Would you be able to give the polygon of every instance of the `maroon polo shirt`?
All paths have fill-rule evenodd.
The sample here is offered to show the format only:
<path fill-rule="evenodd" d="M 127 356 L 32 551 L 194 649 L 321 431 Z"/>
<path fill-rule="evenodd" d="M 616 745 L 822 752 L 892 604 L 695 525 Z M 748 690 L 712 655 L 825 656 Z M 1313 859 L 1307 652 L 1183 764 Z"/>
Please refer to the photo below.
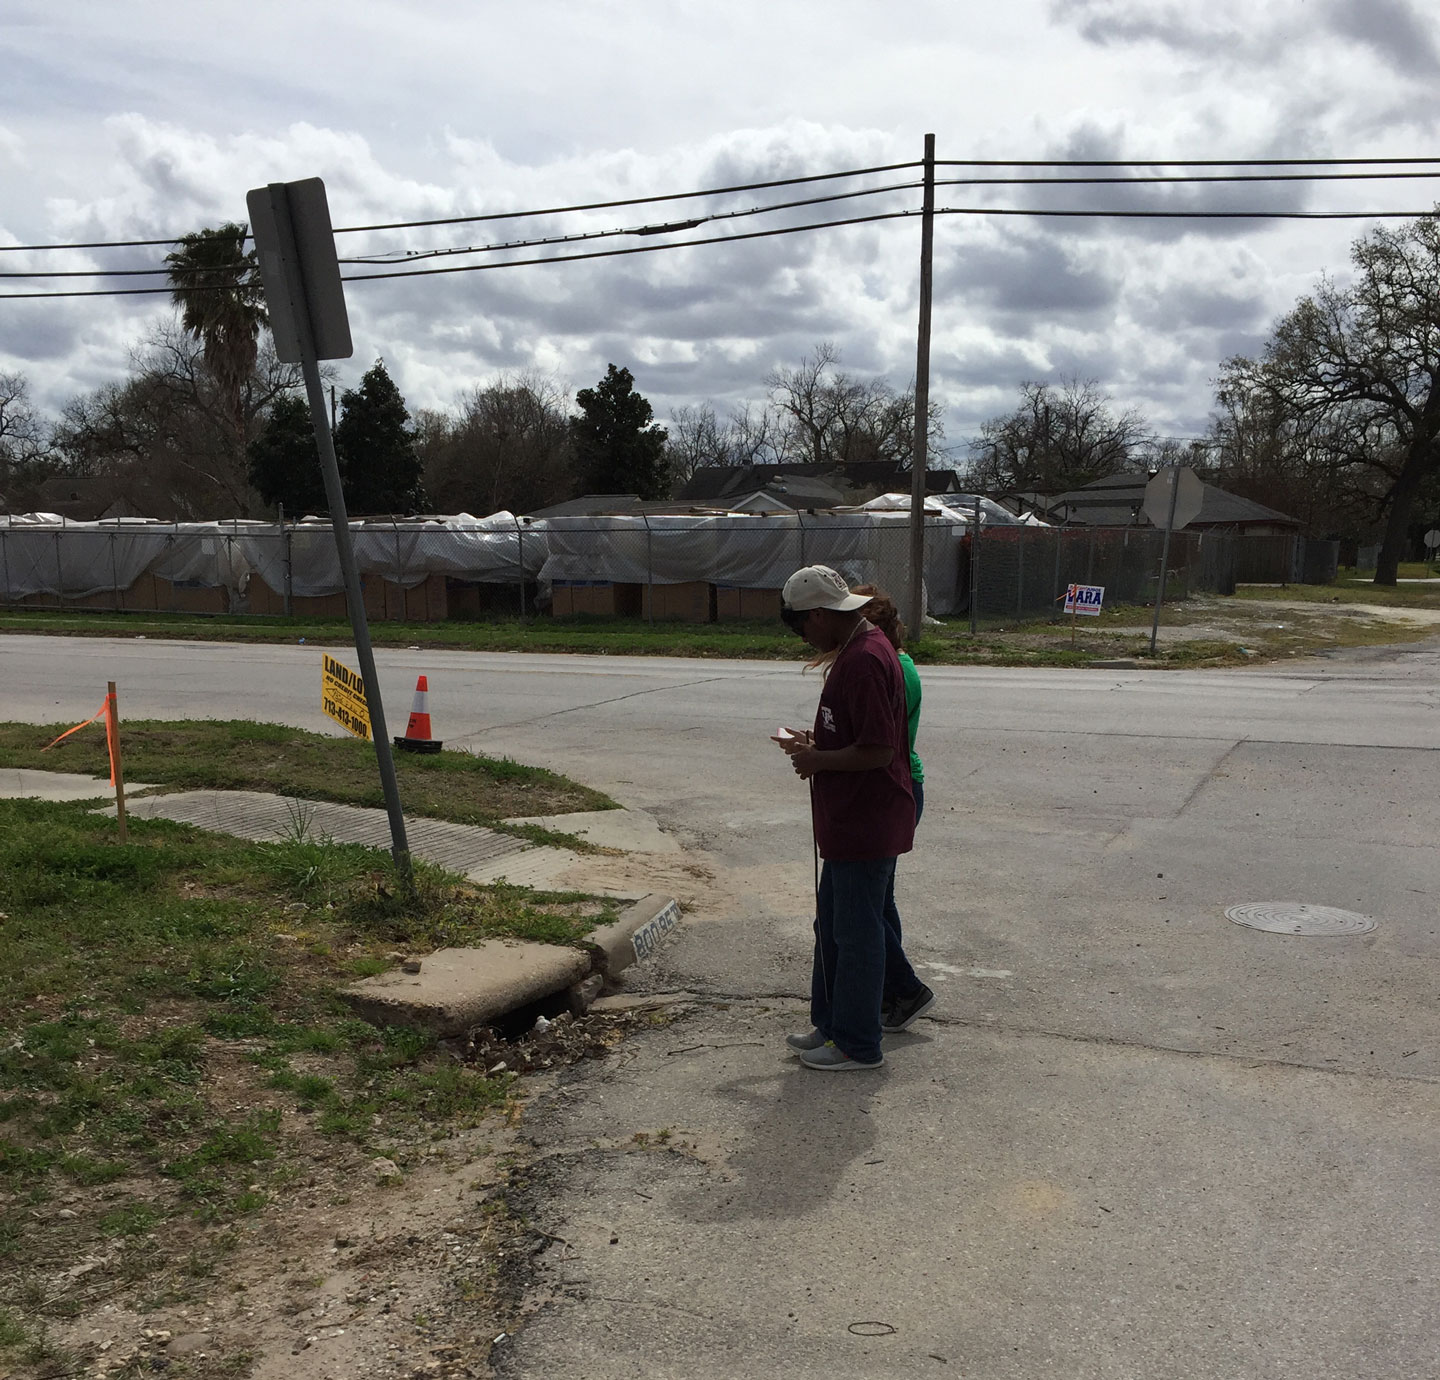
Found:
<path fill-rule="evenodd" d="M 915 818 L 909 761 L 908 733 L 903 676 L 897 655 L 883 632 L 867 625 L 846 646 L 832 666 L 821 693 L 813 734 L 816 747 L 825 750 L 855 745 L 893 747 L 892 759 L 886 767 L 861 772 L 819 771 L 811 778 L 815 833 L 821 858 L 833 861 L 868 861 L 898 856 L 912 849 Z"/>

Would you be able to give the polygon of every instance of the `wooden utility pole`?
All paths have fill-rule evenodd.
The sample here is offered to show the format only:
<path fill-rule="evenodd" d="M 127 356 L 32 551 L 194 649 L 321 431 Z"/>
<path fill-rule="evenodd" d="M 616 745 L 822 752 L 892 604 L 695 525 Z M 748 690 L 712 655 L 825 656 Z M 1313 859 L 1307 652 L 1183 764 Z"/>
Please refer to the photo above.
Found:
<path fill-rule="evenodd" d="M 921 634 L 925 610 L 924 589 L 924 516 L 928 454 L 928 403 L 931 325 L 935 161 L 935 135 L 931 133 L 924 138 L 924 185 L 922 207 L 922 227 L 913 450 L 912 458 L 909 625 L 913 637 Z"/>

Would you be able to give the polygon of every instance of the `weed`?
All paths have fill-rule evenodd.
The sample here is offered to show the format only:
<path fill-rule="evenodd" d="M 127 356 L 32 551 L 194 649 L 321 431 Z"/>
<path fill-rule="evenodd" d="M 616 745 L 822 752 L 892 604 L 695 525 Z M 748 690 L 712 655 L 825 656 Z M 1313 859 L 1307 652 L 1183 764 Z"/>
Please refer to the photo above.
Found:
<path fill-rule="evenodd" d="M 61 1171 L 75 1184 L 86 1187 L 106 1184 L 126 1176 L 130 1171 L 129 1166 L 120 1161 L 99 1159 L 83 1154 L 72 1154 L 61 1157 L 59 1164 Z"/>
<path fill-rule="evenodd" d="M 276 1152 L 269 1139 L 279 1128 L 281 1118 L 277 1109 L 251 1113 L 241 1124 L 220 1126 L 194 1151 L 165 1165 L 162 1173 L 183 1180 L 199 1177 L 199 1171 L 215 1166 L 230 1164 L 248 1164 L 273 1158 Z"/>
<path fill-rule="evenodd" d="M 164 1220 L 165 1214 L 151 1203 L 143 1202 L 133 1202 L 104 1214 L 100 1220 L 100 1230 L 106 1235 L 124 1237 L 144 1234 Z"/>
<path fill-rule="evenodd" d="M 11 1350 L 23 1344 L 28 1339 L 28 1331 L 9 1309 L 0 1308 L 0 1349 Z"/>

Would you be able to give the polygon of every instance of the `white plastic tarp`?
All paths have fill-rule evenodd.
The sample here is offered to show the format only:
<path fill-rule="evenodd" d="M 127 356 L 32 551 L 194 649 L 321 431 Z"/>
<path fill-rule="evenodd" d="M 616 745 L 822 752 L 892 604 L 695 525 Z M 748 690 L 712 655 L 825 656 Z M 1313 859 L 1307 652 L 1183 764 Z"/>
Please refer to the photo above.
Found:
<path fill-rule="evenodd" d="M 909 572 L 909 511 L 871 511 L 829 514 L 807 513 L 580 517 L 530 521 L 505 511 L 479 520 L 467 514 L 402 523 L 353 523 L 351 527 L 360 571 L 410 587 L 437 573 L 475 582 L 512 583 L 524 579 L 668 584 L 696 581 L 741 588 L 780 589 L 791 572 L 805 564 L 828 563 L 854 584 L 874 583 L 908 604 Z M 163 524 L 142 519 L 64 524 L 31 514 L 0 523 L 0 597 L 13 601 L 35 594 L 74 598 L 129 588 L 146 572 L 175 583 L 228 588 L 239 602 L 253 572 L 278 594 L 288 589 L 299 597 L 332 595 L 344 590 L 332 529 L 323 521 L 307 521 L 284 530 L 265 522 Z M 967 528 L 951 513 L 926 516 L 926 583 L 930 613 L 953 612 L 959 545 Z"/>
<path fill-rule="evenodd" d="M 549 554 L 540 572 L 541 582 L 677 583 L 699 581 L 730 587 L 779 590 L 793 571 L 807 564 L 826 564 L 839 571 L 851 584 L 870 583 L 885 589 L 900 601 L 909 602 L 909 512 L 870 511 L 845 514 L 677 515 L 556 518 L 544 522 Z M 927 548 L 925 579 L 929 612 L 940 614 L 954 611 L 958 550 L 965 526 L 944 514 L 926 518 Z"/>

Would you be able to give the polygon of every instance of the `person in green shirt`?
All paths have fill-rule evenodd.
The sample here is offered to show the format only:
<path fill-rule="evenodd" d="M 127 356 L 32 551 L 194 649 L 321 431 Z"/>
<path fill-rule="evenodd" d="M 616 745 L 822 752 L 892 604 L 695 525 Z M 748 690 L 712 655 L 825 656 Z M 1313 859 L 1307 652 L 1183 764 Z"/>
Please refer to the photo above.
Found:
<path fill-rule="evenodd" d="M 930 1008 L 936 1000 L 934 992 L 918 978 L 905 955 L 892 877 L 884 905 L 886 966 L 882 1004 L 882 1030 L 889 1033 L 902 1032 Z M 912 793 L 915 801 L 917 827 L 923 811 L 923 764 L 915 748 L 921 709 L 921 681 L 913 660 L 903 649 L 905 629 L 891 596 L 872 584 L 852 586 L 852 593 L 870 596 L 870 601 L 861 611 L 865 618 L 884 633 L 898 654 L 905 686 Z"/>

